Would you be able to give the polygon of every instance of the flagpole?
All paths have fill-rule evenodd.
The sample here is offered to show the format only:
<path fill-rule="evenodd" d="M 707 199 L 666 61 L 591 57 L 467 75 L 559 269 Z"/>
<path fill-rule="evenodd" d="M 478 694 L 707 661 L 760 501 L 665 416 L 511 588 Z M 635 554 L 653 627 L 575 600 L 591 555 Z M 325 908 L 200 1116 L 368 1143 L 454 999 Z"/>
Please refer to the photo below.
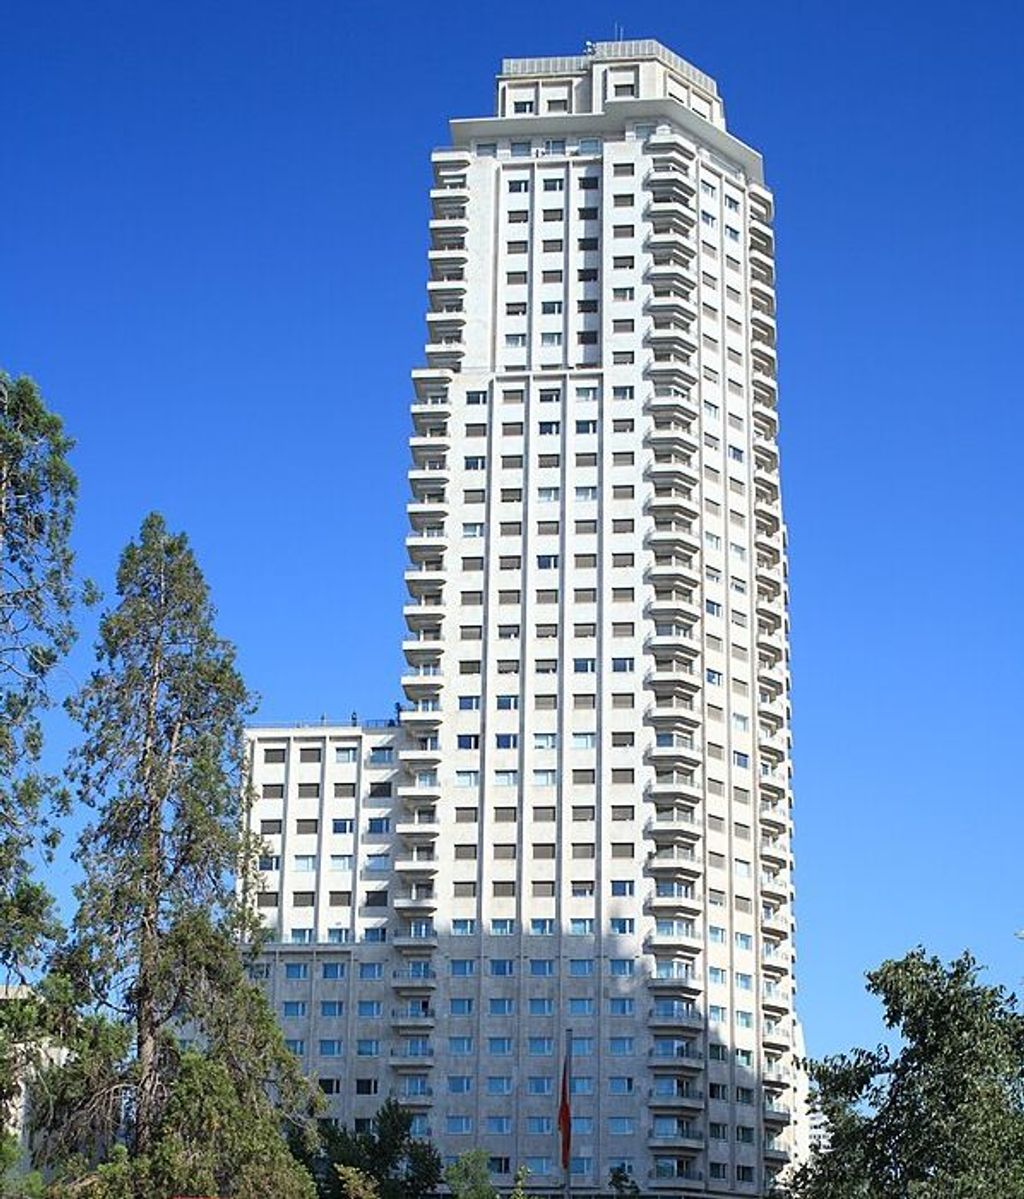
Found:
<path fill-rule="evenodd" d="M 564 1199 L 571 1199 L 571 1106 L 572 1084 L 572 1056 L 573 1034 L 572 1028 L 567 1028 L 566 1033 L 564 1064 L 565 1088 L 568 1106 L 569 1133 L 567 1138 L 568 1154 L 564 1162 Z"/>

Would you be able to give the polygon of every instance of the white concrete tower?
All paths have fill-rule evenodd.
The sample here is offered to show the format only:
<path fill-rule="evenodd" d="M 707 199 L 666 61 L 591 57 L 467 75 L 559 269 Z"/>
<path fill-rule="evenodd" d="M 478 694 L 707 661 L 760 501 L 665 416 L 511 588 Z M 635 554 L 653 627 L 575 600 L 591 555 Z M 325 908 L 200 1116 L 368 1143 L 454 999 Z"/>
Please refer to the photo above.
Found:
<path fill-rule="evenodd" d="M 288 1035 L 310 1055 L 324 1041 L 348 1059 L 347 1073 L 311 1059 L 342 1120 L 368 1119 L 386 1091 L 410 1103 L 447 1158 L 482 1145 L 502 1186 L 525 1163 L 532 1191 L 562 1185 L 554 1120 L 567 1029 L 573 1030 L 572 1186 L 582 1194 L 605 1190 L 611 1168 L 625 1167 L 645 1193 L 755 1195 L 792 1151 L 793 971 L 786 563 L 778 474 L 772 201 L 758 154 L 728 133 L 716 83 L 655 41 L 596 43 L 581 57 L 505 60 L 497 84 L 497 116 L 451 122 L 452 146 L 433 153 L 427 365 L 414 373 L 405 695 L 408 703 L 398 733 L 337 729 L 254 732 L 255 779 L 261 788 L 264 749 L 322 748 L 317 841 L 301 857 L 321 874 L 301 922 L 279 878 L 281 942 L 268 967 L 283 1017 L 322 1005 L 319 959 L 348 963 L 339 1036 Z M 393 753 L 390 820 L 360 831 L 360 813 L 331 808 L 328 797 L 364 794 L 363 782 L 336 784 L 332 772 L 365 752 Z M 261 815 L 289 830 L 299 814 L 283 775 Z M 311 963 L 302 995 L 273 973 L 299 961 Z M 330 895 L 347 897 L 343 931 L 331 932 Z M 330 885 L 327 863 L 344 859 L 352 881 Z"/>
<path fill-rule="evenodd" d="M 714 82 L 654 41 L 599 43 L 581 57 L 505 61 L 498 83 L 496 117 L 452 122 L 452 147 L 434 153 L 427 360 L 415 379 L 406 695 L 413 705 L 405 724 L 423 751 L 406 798 L 410 854 L 421 841 L 414 823 L 424 811 L 433 826 L 440 1007 L 473 1046 L 458 1071 L 474 1080 L 472 1094 L 451 1093 L 445 1082 L 458 1063 L 439 1038 L 434 1129 L 448 1151 L 472 1142 L 533 1165 L 535 1182 L 557 1178 L 546 1124 L 564 1029 L 574 1032 L 576 1182 L 596 1187 L 623 1161 L 644 1188 L 693 1179 L 724 1195 L 756 1188 L 785 1158 L 792 994 L 785 559 L 778 476 L 772 203 L 757 154 L 728 133 Z M 456 1019 L 447 1005 L 462 994 L 474 1002 L 468 1018 Z M 488 1077 L 511 1076 L 510 1094 L 488 1095 Z"/>

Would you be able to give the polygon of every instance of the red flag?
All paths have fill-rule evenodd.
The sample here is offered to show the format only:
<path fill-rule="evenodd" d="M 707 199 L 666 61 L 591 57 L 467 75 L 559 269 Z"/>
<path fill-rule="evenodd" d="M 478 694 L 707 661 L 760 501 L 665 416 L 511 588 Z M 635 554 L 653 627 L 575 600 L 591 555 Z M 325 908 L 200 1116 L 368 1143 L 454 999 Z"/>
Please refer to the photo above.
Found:
<path fill-rule="evenodd" d="M 560 1099 L 557 1121 L 561 1142 L 561 1165 L 563 1170 L 568 1170 L 570 1161 L 571 1147 L 570 1071 L 571 1051 L 571 1033 L 567 1043 L 562 1073 Z"/>

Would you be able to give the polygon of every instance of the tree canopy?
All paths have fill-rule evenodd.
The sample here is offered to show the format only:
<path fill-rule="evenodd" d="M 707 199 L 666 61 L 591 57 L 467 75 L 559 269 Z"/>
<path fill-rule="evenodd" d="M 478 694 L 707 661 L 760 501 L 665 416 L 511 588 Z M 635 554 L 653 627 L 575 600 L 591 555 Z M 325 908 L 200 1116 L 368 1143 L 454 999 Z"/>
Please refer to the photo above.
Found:
<path fill-rule="evenodd" d="M 327 1126 L 321 1130 L 321 1148 L 312 1158 L 306 1157 L 314 1171 L 321 1199 L 343 1199 L 352 1192 L 354 1175 L 336 1170 L 339 1166 L 355 1171 L 374 1185 L 379 1199 L 424 1199 L 435 1192 L 442 1180 L 443 1174 L 441 1157 L 430 1141 L 418 1139 L 412 1135 L 412 1114 L 395 1100 L 389 1099 L 378 1110 L 369 1129 L 357 1131 L 346 1127 Z"/>
<path fill-rule="evenodd" d="M 830 1146 L 798 1172 L 789 1190 L 794 1199 L 1024 1199 L 1024 1018 L 1015 998 L 1002 988 L 981 983 L 978 964 L 967 952 L 948 965 L 918 949 L 899 960 L 889 961 L 868 975 L 868 991 L 880 998 L 885 1026 L 899 1034 L 898 1048 L 857 1049 L 809 1065 L 817 1102 L 827 1122 Z"/>
<path fill-rule="evenodd" d="M 96 813 L 75 851 L 83 872 L 71 939 L 55 957 L 50 985 L 51 1008 L 65 1012 L 60 1040 L 66 1058 L 41 1073 L 36 1089 L 38 1153 L 83 1193 L 107 1199 L 204 1192 L 249 1199 L 268 1194 L 300 1199 L 312 1194 L 312 1180 L 288 1152 L 280 1122 L 305 1119 L 312 1096 L 261 992 L 246 976 L 242 946 L 255 936 L 254 914 L 236 899 L 235 880 L 255 851 L 244 832 L 247 791 L 243 771 L 243 725 L 252 702 L 235 665 L 234 648 L 216 634 L 208 588 L 186 539 L 153 514 L 123 553 L 117 576 L 117 602 L 101 617 L 96 669 L 70 705 L 85 734 L 69 769 L 80 801 Z"/>

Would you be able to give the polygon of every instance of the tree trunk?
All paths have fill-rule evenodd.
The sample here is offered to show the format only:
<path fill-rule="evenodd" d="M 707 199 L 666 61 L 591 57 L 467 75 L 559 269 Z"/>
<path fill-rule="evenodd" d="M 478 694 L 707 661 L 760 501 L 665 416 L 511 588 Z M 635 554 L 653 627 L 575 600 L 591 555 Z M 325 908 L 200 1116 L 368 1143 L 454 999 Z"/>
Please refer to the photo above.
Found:
<path fill-rule="evenodd" d="M 138 1080 L 136 1112 L 135 1147 L 138 1154 L 146 1153 L 155 1138 L 159 1083 L 157 997 L 156 990 L 158 966 L 159 910 L 163 879 L 161 846 L 162 818 L 161 790 L 154 774 L 156 753 L 157 717 L 162 671 L 163 625 L 162 619 L 157 629 L 150 664 L 150 680 L 140 783 L 146 819 L 143 847 L 142 906 L 140 925 L 139 968 L 136 989 Z M 160 573 L 160 606 L 162 610 L 165 597 L 163 577 Z"/>

